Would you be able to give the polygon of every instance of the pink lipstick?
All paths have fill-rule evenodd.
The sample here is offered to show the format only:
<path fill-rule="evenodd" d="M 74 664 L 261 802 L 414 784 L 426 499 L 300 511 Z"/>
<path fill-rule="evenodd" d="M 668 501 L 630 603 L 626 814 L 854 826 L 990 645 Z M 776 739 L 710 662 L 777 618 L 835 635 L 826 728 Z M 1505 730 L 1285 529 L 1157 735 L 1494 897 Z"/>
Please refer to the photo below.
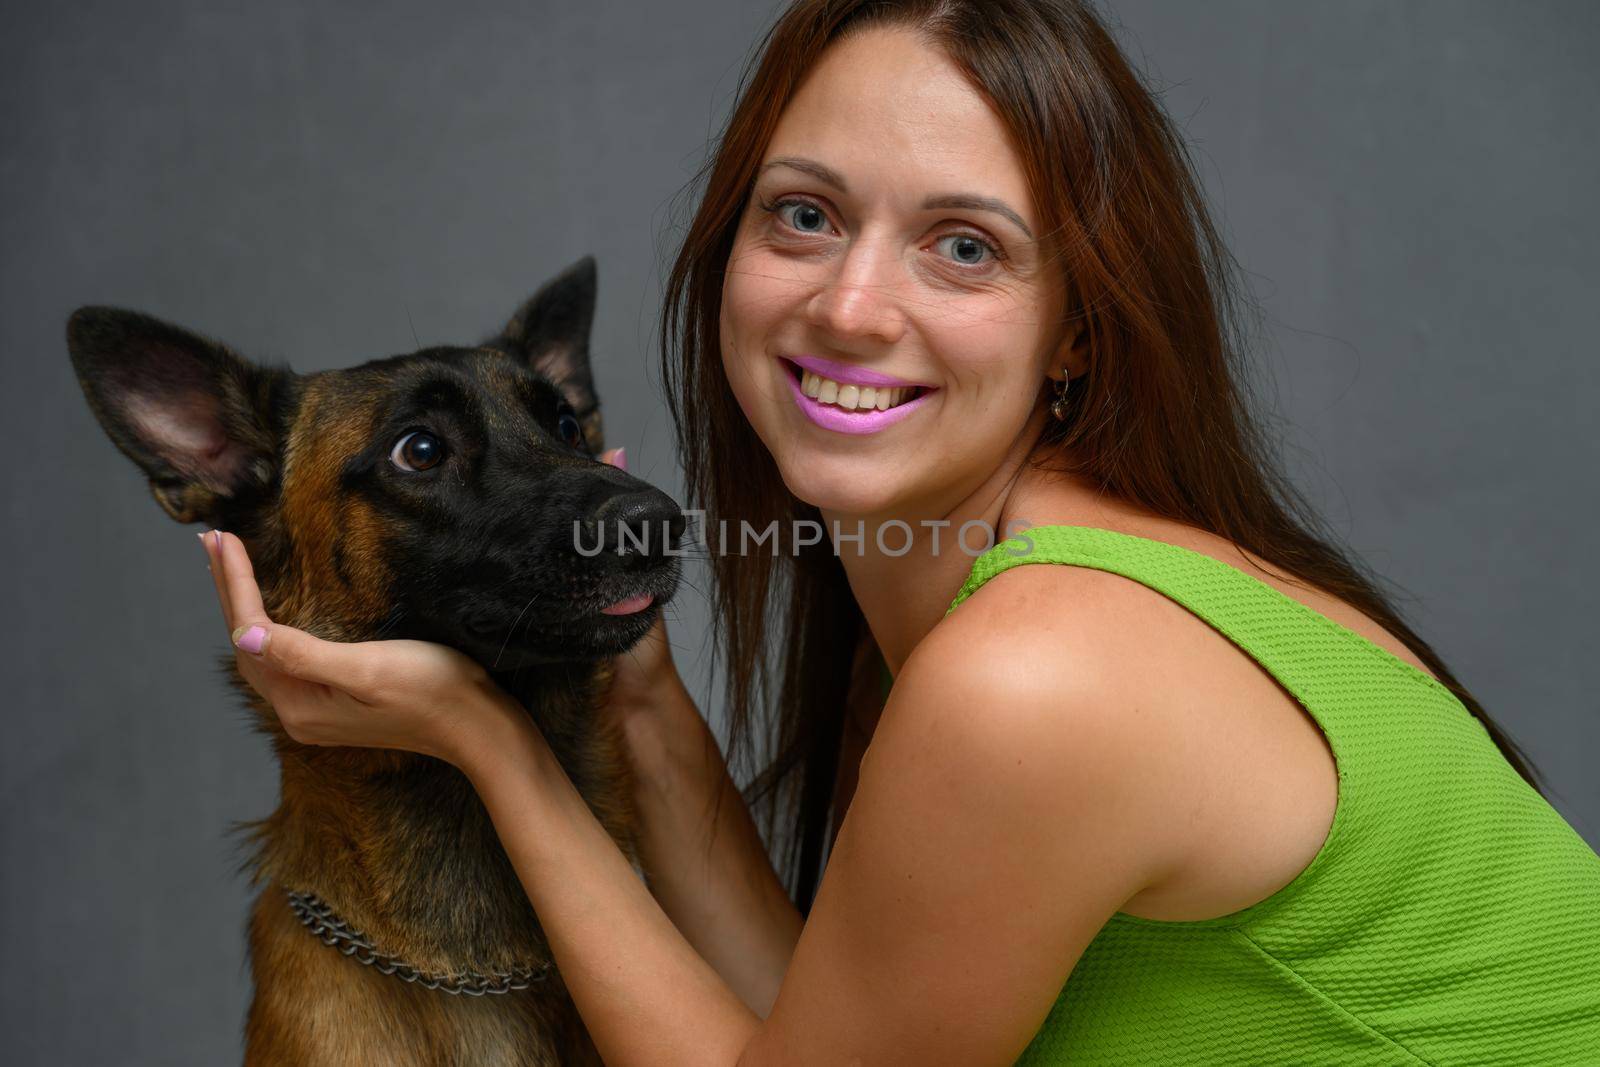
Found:
<path fill-rule="evenodd" d="M 879 372 L 810 355 L 792 355 L 784 358 L 822 377 L 830 379 L 842 384 L 852 384 L 858 386 L 920 388 L 931 391 L 934 387 L 924 383 L 901 379 Z"/>
<path fill-rule="evenodd" d="M 805 396 L 797 375 L 785 368 L 784 377 L 800 411 L 816 425 L 835 432 L 858 435 L 875 433 L 908 417 L 927 401 L 937 389 L 879 373 L 835 363 L 812 356 L 799 356 L 787 360 L 818 374 L 844 384 L 888 388 L 924 388 L 924 392 L 910 400 L 888 409 L 849 410 Z"/>

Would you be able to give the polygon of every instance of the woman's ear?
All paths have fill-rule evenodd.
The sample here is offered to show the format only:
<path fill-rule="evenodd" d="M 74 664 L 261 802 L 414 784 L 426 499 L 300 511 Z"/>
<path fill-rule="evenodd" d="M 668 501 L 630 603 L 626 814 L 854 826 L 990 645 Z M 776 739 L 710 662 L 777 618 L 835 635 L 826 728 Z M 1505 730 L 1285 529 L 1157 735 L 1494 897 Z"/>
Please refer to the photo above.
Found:
<path fill-rule="evenodd" d="M 1047 378 L 1058 384 L 1063 378 L 1063 368 L 1074 379 L 1086 373 L 1089 368 L 1090 344 L 1090 323 L 1084 309 L 1084 302 L 1075 283 L 1068 279 L 1062 294 L 1064 309 L 1058 322 L 1058 339 L 1050 364 L 1046 369 Z"/>
<path fill-rule="evenodd" d="M 218 522 L 220 502 L 269 485 L 275 476 L 278 454 L 275 409 L 287 403 L 294 374 L 285 367 L 262 367 L 242 359 L 224 346 L 139 312 L 109 307 L 83 307 L 73 313 L 66 328 L 71 361 L 90 408 L 113 443 L 145 473 L 156 501 L 176 522 Z"/>
<path fill-rule="evenodd" d="M 1047 377 L 1053 382 L 1060 383 L 1065 372 L 1075 379 L 1087 372 L 1089 361 L 1089 333 L 1087 319 L 1080 313 L 1074 313 L 1062 325 L 1062 334 L 1046 372 Z"/>

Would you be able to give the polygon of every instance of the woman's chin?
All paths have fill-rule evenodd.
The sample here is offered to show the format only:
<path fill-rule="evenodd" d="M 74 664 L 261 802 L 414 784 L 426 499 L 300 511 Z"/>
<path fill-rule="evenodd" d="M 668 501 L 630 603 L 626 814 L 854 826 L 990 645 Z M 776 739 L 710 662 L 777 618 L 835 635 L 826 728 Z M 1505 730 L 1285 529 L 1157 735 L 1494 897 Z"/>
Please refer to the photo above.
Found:
<path fill-rule="evenodd" d="M 779 466 L 786 486 L 796 498 L 825 512 L 847 515 L 873 515 L 891 512 L 904 495 L 901 478 L 884 471 L 861 469 L 860 465 L 809 456 L 796 456 Z"/>

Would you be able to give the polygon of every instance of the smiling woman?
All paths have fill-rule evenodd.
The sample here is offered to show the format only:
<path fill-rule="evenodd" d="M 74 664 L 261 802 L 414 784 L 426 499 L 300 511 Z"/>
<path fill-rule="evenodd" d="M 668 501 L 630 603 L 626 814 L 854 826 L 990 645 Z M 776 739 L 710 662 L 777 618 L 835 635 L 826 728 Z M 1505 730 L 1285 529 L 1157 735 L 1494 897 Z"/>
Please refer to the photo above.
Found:
<path fill-rule="evenodd" d="M 322 745 L 409 745 L 461 767 L 483 802 L 594 1043 L 608 1064 L 1366 1063 L 1587 1062 L 1600 1047 L 1600 860 L 1539 794 L 1531 767 L 1277 473 L 1237 382 L 1230 272 L 1178 135 L 1087 5 L 1069 0 L 799 0 L 777 21 L 736 104 L 666 289 L 664 364 L 691 496 L 713 518 L 777 530 L 779 552 L 713 556 L 712 572 L 736 747 L 769 722 L 776 754 L 750 790 L 786 840 L 789 895 L 672 660 L 662 623 L 613 664 L 616 682 L 601 718 L 624 735 L 636 780 L 643 885 L 552 745 L 516 700 L 432 645 L 337 648 L 267 620 L 236 540 L 216 545 L 226 614 L 240 625 L 251 674 L 296 740 Z M 952 550 L 971 525 L 1024 532 L 972 557 Z M 933 530 L 891 551 L 883 529 Z M 832 529 L 820 543 L 792 519 Z"/>
<path fill-rule="evenodd" d="M 831 525 L 837 543 L 712 559 L 735 754 L 775 712 L 774 754 L 749 794 L 766 808 L 807 923 L 756 1057 L 924 1062 L 1041 1062 L 1442 1062 L 1513 1057 L 1536 1045 L 1551 1063 L 1600 1047 L 1594 937 L 1564 938 L 1600 917 L 1600 860 L 1540 797 L 1528 762 L 1272 464 L 1273 446 L 1246 405 L 1233 262 L 1214 231 L 1181 137 L 1085 3 L 796 2 L 766 39 L 723 136 L 668 286 L 663 364 L 693 502 L 727 522 Z M 1019 519 L 1037 535 L 973 561 L 931 539 L 898 556 L 838 536 L 860 524 L 1006 528 Z M 1398 896 L 1400 856 L 1439 857 Z M 1360 934 L 1375 912 L 1405 917 L 1388 940 Z M 894 683 L 885 709 L 872 699 L 878 655 Z M 822 1013 L 839 1044 L 797 1037 Z M 1427 937 L 1440 922 L 1479 938 Z M 1417 814 L 1431 806 L 1459 813 L 1447 824 Z M 961 852 L 969 828 L 987 845 Z"/>

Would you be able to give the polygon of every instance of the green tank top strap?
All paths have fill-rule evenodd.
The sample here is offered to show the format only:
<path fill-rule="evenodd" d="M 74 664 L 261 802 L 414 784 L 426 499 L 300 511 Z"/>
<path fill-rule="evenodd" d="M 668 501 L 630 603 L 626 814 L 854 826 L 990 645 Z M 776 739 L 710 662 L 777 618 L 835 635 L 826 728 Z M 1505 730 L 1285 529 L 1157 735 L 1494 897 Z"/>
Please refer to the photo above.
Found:
<path fill-rule="evenodd" d="M 1351 670 L 1370 672 L 1374 663 L 1403 684 L 1428 686 L 1455 701 L 1454 696 L 1430 675 L 1259 579 L 1209 555 L 1164 542 L 1100 528 L 1062 525 L 1035 526 L 979 555 L 946 613 L 950 613 L 993 577 L 1013 567 L 1031 563 L 1072 564 L 1116 573 L 1144 584 L 1196 614 L 1246 652 L 1308 708 L 1348 689 Z"/>

